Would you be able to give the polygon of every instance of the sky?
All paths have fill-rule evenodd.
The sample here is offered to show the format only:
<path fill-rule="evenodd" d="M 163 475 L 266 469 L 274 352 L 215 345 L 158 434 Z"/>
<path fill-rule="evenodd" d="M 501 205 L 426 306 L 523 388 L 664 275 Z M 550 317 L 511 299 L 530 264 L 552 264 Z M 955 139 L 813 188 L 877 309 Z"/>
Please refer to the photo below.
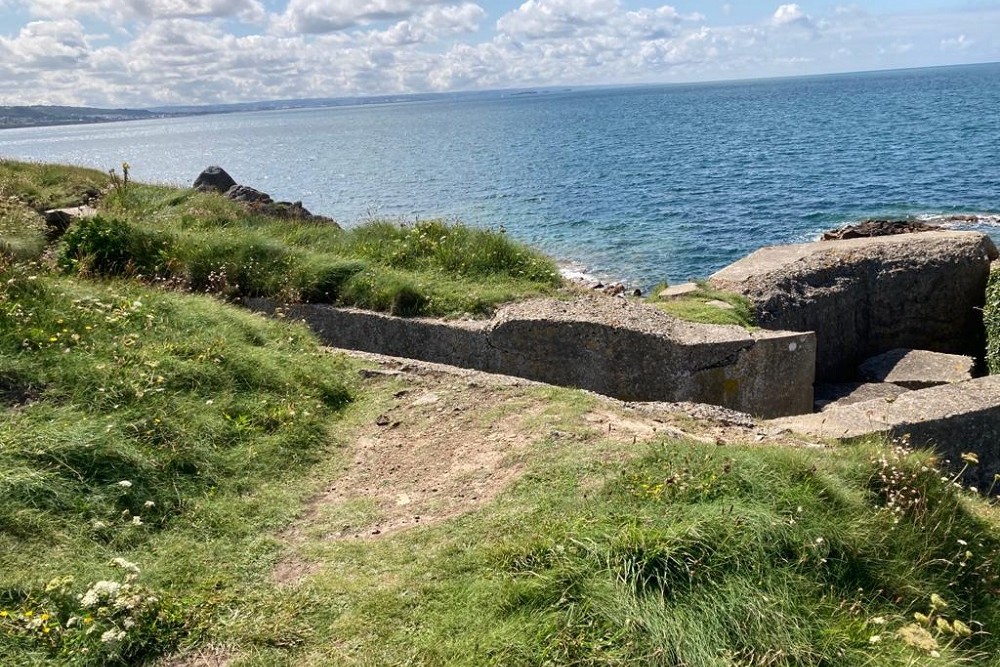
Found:
<path fill-rule="evenodd" d="M 785 76 L 1000 61 L 1000 0 L 888 0 L 860 3 L 803 0 L 798 3 L 728 0 L 664 4 L 651 0 L 245 0 L 0 0 L 0 105 L 49 104 L 127 107 L 535 87 L 684 82 Z"/>

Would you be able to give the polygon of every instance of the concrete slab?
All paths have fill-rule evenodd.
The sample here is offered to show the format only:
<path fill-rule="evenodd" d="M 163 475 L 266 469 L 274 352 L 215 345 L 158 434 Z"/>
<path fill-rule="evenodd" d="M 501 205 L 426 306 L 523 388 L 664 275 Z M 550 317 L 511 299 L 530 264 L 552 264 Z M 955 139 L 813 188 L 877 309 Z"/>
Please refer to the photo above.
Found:
<path fill-rule="evenodd" d="M 981 355 L 985 344 L 982 310 L 990 261 L 999 255 L 991 239 L 977 232 L 942 231 L 763 248 L 714 274 L 709 281 L 714 287 L 746 296 L 759 327 L 789 331 L 813 331 L 817 333 L 817 378 L 827 382 L 851 381 L 858 365 L 867 358 L 895 348 L 923 349 L 956 354 Z"/>
<path fill-rule="evenodd" d="M 875 399 L 887 399 L 892 400 L 910 390 L 897 385 L 888 383 L 837 383 L 835 384 L 816 384 L 814 391 L 814 401 L 815 409 L 821 411 L 826 410 L 832 407 L 850 405 Z"/>
<path fill-rule="evenodd" d="M 766 418 L 812 411 L 815 364 L 815 336 L 810 333 L 747 330 L 736 326 L 703 325 L 683 322 L 647 304 L 595 295 L 571 300 L 538 299 L 509 304 L 500 308 L 491 320 L 466 322 L 401 317 L 322 305 L 299 304 L 281 307 L 286 316 L 305 320 L 326 343 L 334 346 L 453 365 L 589 390 L 623 400 L 709 403 Z M 280 306 L 269 300 L 249 300 L 247 307 L 273 314 Z"/>
<path fill-rule="evenodd" d="M 694 283 L 684 283 L 674 286 L 670 286 L 663 290 L 658 295 L 659 300 L 667 300 L 685 297 L 698 292 L 700 288 Z"/>
<path fill-rule="evenodd" d="M 975 361 L 969 356 L 948 354 L 928 351 L 898 348 L 866 360 L 859 367 L 859 378 L 870 382 L 891 383 L 909 389 L 919 389 L 971 380 Z"/>
<path fill-rule="evenodd" d="M 967 483 L 984 491 L 992 485 L 994 475 L 1000 473 L 1000 376 L 991 376 L 959 383 L 939 386 L 905 393 L 891 400 L 883 398 L 832 408 L 821 413 L 773 420 L 772 425 L 800 433 L 843 440 L 850 440 L 873 434 L 882 434 L 892 437 L 908 436 L 912 446 L 933 448 L 943 458 L 959 469 L 962 465 L 961 455 L 966 452 L 977 453 L 980 463 L 967 471 L 964 477 Z"/>

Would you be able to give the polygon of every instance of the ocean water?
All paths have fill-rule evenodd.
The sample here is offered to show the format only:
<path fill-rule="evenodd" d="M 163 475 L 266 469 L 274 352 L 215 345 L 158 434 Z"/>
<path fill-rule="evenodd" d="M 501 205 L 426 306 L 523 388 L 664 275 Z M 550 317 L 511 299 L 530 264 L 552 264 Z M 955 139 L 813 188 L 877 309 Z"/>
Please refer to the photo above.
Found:
<path fill-rule="evenodd" d="M 829 227 L 869 217 L 979 215 L 984 232 L 1000 224 L 1000 64 L 761 81 L 449 97 L 426 102 L 232 114 L 108 124 L 0 131 L 0 157 L 73 163 L 107 169 L 128 161 L 137 180 L 188 185 L 206 165 L 221 164 L 236 180 L 351 225 L 375 215 L 409 220 L 446 216 L 479 226 L 499 228 L 546 251 L 575 270 L 645 286 L 705 276 L 762 245 L 810 240 Z"/>

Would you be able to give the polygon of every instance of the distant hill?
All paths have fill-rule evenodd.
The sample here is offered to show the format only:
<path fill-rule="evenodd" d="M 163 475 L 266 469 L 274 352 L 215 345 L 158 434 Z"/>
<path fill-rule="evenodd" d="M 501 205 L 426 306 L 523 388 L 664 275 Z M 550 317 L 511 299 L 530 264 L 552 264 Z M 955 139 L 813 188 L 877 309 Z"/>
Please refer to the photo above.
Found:
<path fill-rule="evenodd" d="M 145 110 L 119 109 L 105 109 L 85 107 L 55 106 L 0 106 L 0 128 L 5 128 L 102 122 L 145 119 L 162 117 L 170 114 Z"/>
<path fill-rule="evenodd" d="M 0 129 L 22 127 L 90 123 L 226 113 L 368 105 L 429 102 L 439 100 L 465 101 L 570 92 L 573 88 L 558 89 L 479 91 L 452 93 L 405 94 L 359 97 L 325 98 L 281 100 L 202 105 L 179 105 L 155 107 L 144 109 L 108 109 L 88 107 L 53 106 L 0 106 Z"/>

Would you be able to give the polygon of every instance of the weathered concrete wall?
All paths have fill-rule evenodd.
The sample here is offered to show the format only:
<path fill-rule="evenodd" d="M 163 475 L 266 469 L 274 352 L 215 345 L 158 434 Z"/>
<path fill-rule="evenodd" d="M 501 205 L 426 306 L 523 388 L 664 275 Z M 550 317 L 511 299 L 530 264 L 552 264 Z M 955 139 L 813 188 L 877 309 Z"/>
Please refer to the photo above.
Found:
<path fill-rule="evenodd" d="M 1000 376 L 990 376 L 964 382 L 908 392 L 891 399 L 880 398 L 848 405 L 831 406 L 822 413 L 775 420 L 774 424 L 793 431 L 818 436 L 849 440 L 872 434 L 883 434 L 893 437 L 908 436 L 913 446 L 933 448 L 956 469 L 963 466 L 961 455 L 967 452 L 977 453 L 980 463 L 969 468 L 964 477 L 965 482 L 984 491 L 990 488 L 995 474 L 1000 473 Z"/>
<path fill-rule="evenodd" d="M 850 378 L 862 360 L 895 348 L 921 349 L 981 357 L 984 345 L 982 310 L 990 262 L 999 254 L 987 236 L 973 232 L 929 232 L 914 234 L 790 245 L 764 248 L 714 274 L 710 280 L 713 286 L 745 295 L 750 301 L 760 326 L 768 329 L 817 332 L 817 377 L 825 382 Z"/>
<path fill-rule="evenodd" d="M 766 331 L 748 332 L 736 326 L 697 325 L 678 321 L 655 308 L 618 299 L 599 297 L 567 301 L 540 299 L 504 306 L 489 322 L 461 322 L 397 317 L 376 313 L 318 305 L 295 305 L 284 308 L 289 317 L 305 320 L 329 345 L 418 359 L 517 376 L 553 384 L 583 388 L 620 399 L 642 401 L 690 401 L 720 405 L 766 418 L 811 412 L 815 361 L 815 338 L 813 334 Z M 273 312 L 275 304 L 256 299 L 247 305 L 258 310 Z"/>

